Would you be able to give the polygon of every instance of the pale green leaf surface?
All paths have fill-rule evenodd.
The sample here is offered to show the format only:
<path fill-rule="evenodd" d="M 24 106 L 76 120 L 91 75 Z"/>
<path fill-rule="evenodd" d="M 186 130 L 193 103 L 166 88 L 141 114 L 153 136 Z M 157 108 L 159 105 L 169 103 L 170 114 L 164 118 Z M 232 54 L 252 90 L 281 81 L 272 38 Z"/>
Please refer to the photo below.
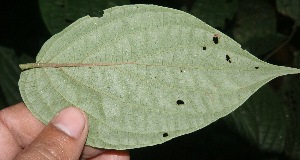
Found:
<path fill-rule="evenodd" d="M 21 94 L 24 101 L 33 114 L 46 123 L 61 109 L 70 105 L 82 108 L 88 114 L 90 130 L 87 140 L 88 145 L 102 148 L 127 149 L 159 144 L 178 136 L 192 132 L 199 129 L 232 112 L 260 87 L 272 79 L 281 75 L 299 73 L 298 69 L 275 66 L 261 61 L 244 50 L 235 42 L 227 36 L 196 18 L 184 12 L 172 9 L 151 5 L 127 5 L 129 6 L 116 7 L 106 10 L 101 18 L 87 16 L 80 19 L 61 32 L 55 35 L 45 43 L 38 55 L 35 64 L 27 64 L 20 67 L 29 69 L 22 72 L 19 84 Z M 219 37 L 218 44 L 214 43 L 213 38 L 217 33 Z M 184 102 L 184 104 L 177 104 L 177 102 Z"/>

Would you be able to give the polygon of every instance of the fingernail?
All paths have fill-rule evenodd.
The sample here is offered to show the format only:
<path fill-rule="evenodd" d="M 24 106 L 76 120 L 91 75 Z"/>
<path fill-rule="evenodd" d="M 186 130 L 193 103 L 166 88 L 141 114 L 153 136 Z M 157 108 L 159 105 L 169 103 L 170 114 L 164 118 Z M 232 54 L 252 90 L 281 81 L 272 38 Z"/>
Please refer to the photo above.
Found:
<path fill-rule="evenodd" d="M 53 125 L 68 135 L 77 139 L 78 138 L 79 138 L 84 128 L 85 124 L 85 118 L 83 114 L 79 109 L 79 108 L 72 107 L 68 107 L 59 112 L 59 113 L 53 121 Z"/>

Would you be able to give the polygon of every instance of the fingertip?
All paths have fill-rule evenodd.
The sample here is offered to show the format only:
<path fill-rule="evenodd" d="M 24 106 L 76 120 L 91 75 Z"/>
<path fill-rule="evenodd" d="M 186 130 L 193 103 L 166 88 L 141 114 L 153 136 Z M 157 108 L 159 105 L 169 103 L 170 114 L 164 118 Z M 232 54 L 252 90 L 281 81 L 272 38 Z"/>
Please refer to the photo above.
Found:
<path fill-rule="evenodd" d="M 34 140 L 31 144 L 24 149 L 17 157 L 16 159 L 33 159 L 34 156 L 37 159 L 78 159 L 82 152 L 86 139 L 88 131 L 87 123 L 87 119 L 83 111 L 78 108 L 74 107 L 69 107 L 60 111 L 56 117 L 52 120 Z"/>
<path fill-rule="evenodd" d="M 87 124 L 85 115 L 84 114 L 79 108 L 73 107 L 69 107 L 60 111 L 58 115 L 56 116 L 52 122 L 55 127 L 62 131 L 66 134 L 77 139 L 78 138 L 80 137 L 86 125 Z"/>

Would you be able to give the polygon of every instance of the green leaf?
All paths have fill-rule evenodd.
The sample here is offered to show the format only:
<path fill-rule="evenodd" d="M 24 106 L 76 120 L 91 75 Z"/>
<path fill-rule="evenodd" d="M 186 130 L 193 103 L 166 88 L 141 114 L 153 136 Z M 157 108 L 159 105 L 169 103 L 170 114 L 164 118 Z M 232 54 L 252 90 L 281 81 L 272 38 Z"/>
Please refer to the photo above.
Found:
<path fill-rule="evenodd" d="M 194 4 L 190 14 L 192 14 L 198 18 L 202 20 L 208 24 L 214 27 L 219 27 L 223 29 L 224 29 L 225 25 L 225 20 L 227 19 L 231 20 L 234 16 L 237 10 L 238 2 L 237 0 L 230 0 L 232 1 L 224 0 L 197 0 Z"/>
<path fill-rule="evenodd" d="M 115 6 L 127 4 L 129 4 L 129 0 L 50 0 L 52 1 L 46 0 L 39 0 L 40 9 L 41 11 L 42 17 L 47 27 L 51 34 L 54 34 L 59 32 L 69 25 L 73 22 L 82 17 L 87 15 L 94 16 L 102 16 L 102 10 Z"/>
<path fill-rule="evenodd" d="M 298 0 L 277 0 L 277 5 L 278 11 L 285 15 L 290 17 L 294 19 L 298 26 L 300 25 L 300 1 Z"/>
<path fill-rule="evenodd" d="M 20 65 L 23 70 L 19 83 L 20 92 L 25 103 L 34 115 L 46 123 L 61 109 L 70 105 L 80 107 L 88 114 L 90 128 L 86 144 L 102 148 L 127 149 L 159 144 L 178 136 L 192 132 L 199 129 L 232 112 L 260 87 L 277 76 L 299 73 L 298 69 L 276 66 L 261 61 L 244 50 L 234 41 L 224 34 L 191 15 L 181 11 L 152 5 L 129 5 L 127 6 L 115 7 L 104 11 L 104 15 L 100 18 L 87 16 L 80 19 L 61 32 L 55 35 L 44 44 L 36 59 L 36 63 Z"/>
<path fill-rule="evenodd" d="M 263 151 L 281 153 L 284 149 L 285 138 L 286 128 L 285 112 L 283 104 L 281 98 L 267 85 L 262 87 L 239 108 L 233 112 L 225 118 L 230 126 L 234 128 L 238 131 L 240 135 L 255 145 Z"/>
<path fill-rule="evenodd" d="M 265 1 L 257 0 L 252 1 L 244 0 L 240 0 L 240 5 L 237 15 L 236 27 L 233 29 L 234 39 L 243 46 L 243 48 L 249 51 L 254 55 L 262 55 L 274 49 L 284 40 L 284 36 L 277 32 L 276 24 L 277 25 L 276 19 L 276 15 L 275 11 L 270 4 Z"/>
<path fill-rule="evenodd" d="M 21 72 L 20 68 L 18 66 L 18 62 L 19 64 L 18 58 L 13 50 L 0 46 L 0 85 L 1 91 L 5 100 L 1 103 L 8 105 L 12 105 L 14 104 L 22 101 L 19 91 L 18 86 L 18 82 L 19 76 Z"/>

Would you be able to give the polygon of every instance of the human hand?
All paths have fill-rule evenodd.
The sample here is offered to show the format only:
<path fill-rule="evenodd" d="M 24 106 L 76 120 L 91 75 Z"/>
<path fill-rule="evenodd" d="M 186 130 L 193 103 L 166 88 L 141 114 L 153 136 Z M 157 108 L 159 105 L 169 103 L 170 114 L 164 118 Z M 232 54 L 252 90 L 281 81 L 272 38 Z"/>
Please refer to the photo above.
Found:
<path fill-rule="evenodd" d="M 13 159 L 21 160 L 26 159 L 48 159 L 52 160 L 59 159 L 79 159 L 102 160 L 129 160 L 129 154 L 125 151 L 104 150 L 93 148 L 88 146 L 84 146 L 88 130 L 88 125 L 86 116 L 79 108 L 73 107 L 69 107 L 64 109 L 54 118 L 46 126 L 32 115 L 23 103 L 20 103 L 4 109 L 0 111 L 0 159 L 8 160 Z"/>

